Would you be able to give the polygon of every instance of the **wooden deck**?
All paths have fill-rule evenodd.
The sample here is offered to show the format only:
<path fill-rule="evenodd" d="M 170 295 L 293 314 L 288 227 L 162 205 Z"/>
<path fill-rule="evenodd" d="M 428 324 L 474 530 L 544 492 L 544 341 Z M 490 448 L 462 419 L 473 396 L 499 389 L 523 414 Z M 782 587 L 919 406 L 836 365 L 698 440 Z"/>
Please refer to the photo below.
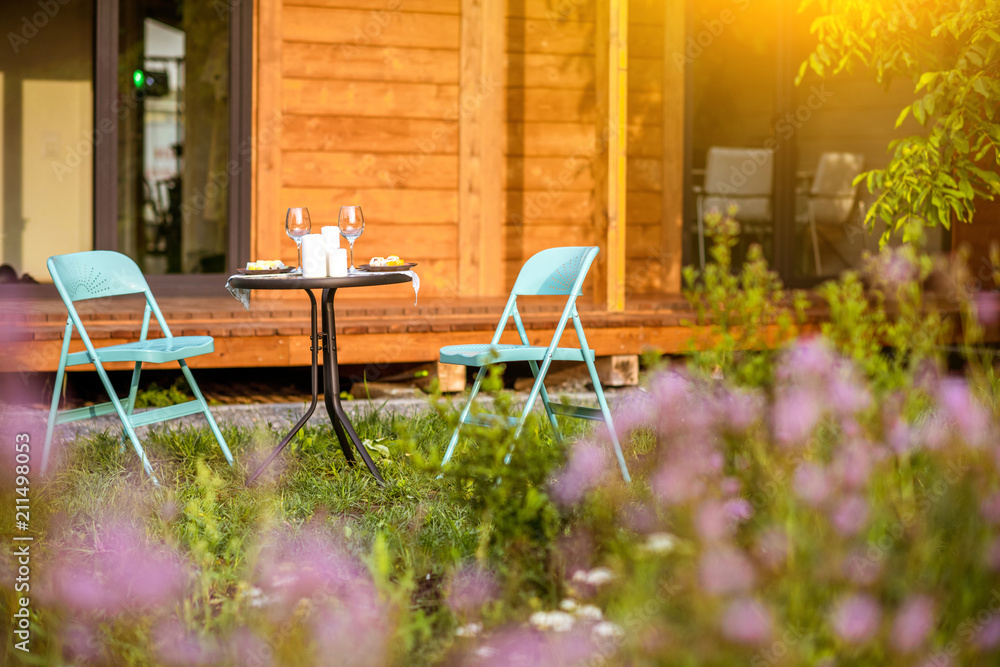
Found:
<path fill-rule="evenodd" d="M 347 364 L 382 364 L 435 361 L 441 345 L 488 342 L 504 305 L 503 298 L 431 298 L 422 299 L 416 307 L 410 299 L 368 301 L 353 299 L 337 300 L 337 333 L 339 362 Z M 193 368 L 307 366 L 310 360 L 308 299 L 302 295 L 295 299 L 272 297 L 266 292 L 254 292 L 249 312 L 230 296 L 203 298 L 162 298 L 157 300 L 174 335 L 210 335 L 215 337 L 215 353 L 192 359 Z M 652 348 L 670 354 L 686 350 L 693 331 L 681 323 L 694 317 L 680 295 L 671 294 L 631 299 L 624 313 L 611 313 L 590 304 L 579 304 L 589 344 L 599 355 L 636 354 Z M 11 371 L 55 371 L 67 316 L 59 299 L 5 300 L 0 300 L 0 315 Z M 90 337 L 100 346 L 134 341 L 139 335 L 142 310 L 141 298 L 126 297 L 78 302 Z M 521 303 L 520 309 L 532 343 L 546 344 L 552 337 L 562 306 L 552 299 L 538 298 Z M 562 339 L 565 346 L 578 344 L 571 327 Z M 504 341 L 516 342 L 516 334 L 510 325 Z M 73 352 L 84 348 L 78 337 L 72 344 Z M 151 337 L 160 336 L 159 328 L 151 324 Z"/>

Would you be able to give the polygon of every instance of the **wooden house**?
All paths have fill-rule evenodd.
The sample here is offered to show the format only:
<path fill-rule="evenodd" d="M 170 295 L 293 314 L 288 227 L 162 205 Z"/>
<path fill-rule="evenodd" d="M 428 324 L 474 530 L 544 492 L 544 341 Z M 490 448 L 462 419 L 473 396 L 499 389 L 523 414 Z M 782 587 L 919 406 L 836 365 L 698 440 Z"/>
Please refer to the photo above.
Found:
<path fill-rule="evenodd" d="M 307 302 L 296 294 L 257 295 L 247 313 L 222 289 L 227 275 L 250 259 L 279 259 L 296 264 L 296 249 L 282 227 L 287 207 L 308 206 L 315 227 L 335 224 L 339 205 L 362 204 L 367 225 L 355 248 L 359 259 L 395 253 L 420 265 L 420 306 L 402 286 L 347 290 L 339 297 L 341 361 L 374 364 L 433 360 L 440 344 L 484 340 L 522 263 L 540 249 L 558 245 L 599 245 L 602 251 L 587 283 L 586 325 L 596 330 L 590 341 L 601 355 L 683 350 L 690 334 L 682 328 L 681 268 L 692 261 L 693 189 L 709 145 L 776 146 L 774 264 L 789 281 L 809 282 L 803 236 L 795 221 L 796 173 L 812 169 L 822 151 L 863 152 L 870 167 L 884 164 L 893 121 L 912 89 L 901 81 L 886 91 L 860 77 L 793 85 L 795 70 L 808 49 L 808 22 L 789 0 L 711 0 L 334 0 L 17 0 L 0 10 L 11 47 L 0 61 L 0 90 L 4 100 L 2 155 L 3 262 L 46 283 L 45 257 L 94 247 L 122 250 L 139 260 L 177 333 L 205 332 L 217 336 L 217 352 L 199 363 L 215 367 L 298 365 L 308 363 Z M 23 371 L 55 369 L 65 312 L 49 285 L 5 285 L 0 300 L 9 346 Z M 96 302 L 87 316 L 109 342 L 134 337 L 138 322 L 119 308 Z M 554 309 L 543 301 L 530 315 L 532 334 L 544 338 L 554 325 Z M 828 242 L 847 266 L 859 261 L 861 245 L 838 238 Z"/>

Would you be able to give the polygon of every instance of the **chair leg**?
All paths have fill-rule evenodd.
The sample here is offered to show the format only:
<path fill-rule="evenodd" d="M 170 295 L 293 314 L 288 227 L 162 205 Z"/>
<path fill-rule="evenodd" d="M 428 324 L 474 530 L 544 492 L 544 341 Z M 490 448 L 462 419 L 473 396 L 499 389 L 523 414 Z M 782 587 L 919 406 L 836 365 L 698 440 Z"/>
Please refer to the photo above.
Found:
<path fill-rule="evenodd" d="M 809 215 L 809 220 L 811 237 L 813 248 L 814 259 L 817 277 L 818 276 L 822 275 L 822 269 L 817 230 L 814 214 L 810 206 Z"/>
<path fill-rule="evenodd" d="M 125 405 L 126 413 L 130 416 L 133 414 L 141 370 L 142 362 L 136 362 L 133 372 L 127 404 Z M 120 451 L 124 452 L 128 438 L 123 428 L 120 446 Z"/>
<path fill-rule="evenodd" d="M 605 398 L 601 384 L 599 380 L 594 362 L 588 357 L 586 362 L 602 413 L 604 417 L 620 468 L 625 482 L 630 483 L 630 476 L 617 436 L 613 423 L 611 414 Z"/>
<path fill-rule="evenodd" d="M 64 347 L 64 351 L 61 356 L 53 389 L 53 396 L 46 430 L 46 434 L 43 446 L 41 468 L 43 474 L 46 472 L 50 454 L 50 448 L 53 436 L 55 423 L 58 412 L 58 406 L 65 373 L 65 364 L 66 354 L 68 347 L 68 340 Z"/>
<path fill-rule="evenodd" d="M 153 472 L 151 465 L 132 424 L 130 415 L 126 413 L 103 366 L 96 358 L 94 364 L 104 387 L 109 396 L 117 414 L 121 420 L 134 449 L 141 460 L 143 468 L 155 484 L 160 485 Z"/>
<path fill-rule="evenodd" d="M 460 415 L 458 424 L 457 424 L 445 453 L 442 459 L 441 465 L 444 466 L 451 458 L 458 441 L 461 427 L 465 421 L 470 411 L 473 402 L 479 390 L 486 373 L 486 367 L 480 367 L 470 393 L 469 398 Z"/>
<path fill-rule="evenodd" d="M 541 384 L 540 389 L 540 394 L 544 408 L 552 426 L 557 442 L 561 444 L 563 440 L 561 432 L 555 414 L 551 408 L 545 384 Z M 537 382 L 539 370 L 535 361 L 530 361 L 529 365 Z"/>
<path fill-rule="evenodd" d="M 704 270 L 706 262 L 705 249 L 704 220 L 703 201 L 700 195 L 697 199 L 696 209 L 699 247 L 700 270 Z"/>
<path fill-rule="evenodd" d="M 197 400 L 198 400 L 211 430 L 217 441 L 229 465 L 234 467 L 234 459 L 218 426 L 193 376 L 184 360 L 178 360 L 183 374 Z"/>
<path fill-rule="evenodd" d="M 537 399 L 540 393 L 544 391 L 544 378 L 547 373 L 552 361 L 551 357 L 547 357 L 543 361 L 541 368 L 535 378 L 535 382 L 529 395 L 515 432 L 513 440 L 504 459 L 505 465 L 510 463 L 512 457 L 514 445 L 520 436 L 528 416 L 533 408 L 534 403 Z"/>

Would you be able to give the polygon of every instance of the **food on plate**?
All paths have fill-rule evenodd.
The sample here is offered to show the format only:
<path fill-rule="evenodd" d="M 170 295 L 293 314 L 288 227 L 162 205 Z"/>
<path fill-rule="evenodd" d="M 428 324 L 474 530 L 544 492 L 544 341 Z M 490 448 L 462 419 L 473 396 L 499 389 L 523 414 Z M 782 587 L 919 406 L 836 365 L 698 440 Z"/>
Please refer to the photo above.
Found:
<path fill-rule="evenodd" d="M 370 259 L 369 266 L 374 267 L 402 266 L 404 263 L 397 255 L 391 255 L 387 257 L 375 256 Z"/>
<path fill-rule="evenodd" d="M 251 271 L 274 270 L 280 270 L 286 267 L 281 260 L 259 260 L 257 261 L 247 263 L 246 270 Z"/>

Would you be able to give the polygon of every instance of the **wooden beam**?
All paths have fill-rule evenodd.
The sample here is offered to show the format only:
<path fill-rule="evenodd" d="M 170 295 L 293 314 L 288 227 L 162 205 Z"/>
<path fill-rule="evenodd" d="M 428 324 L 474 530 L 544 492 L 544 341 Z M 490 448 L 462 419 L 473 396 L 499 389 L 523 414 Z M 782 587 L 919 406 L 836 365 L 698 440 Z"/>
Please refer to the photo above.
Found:
<path fill-rule="evenodd" d="M 289 242 L 283 231 L 284 211 L 280 210 L 281 187 L 281 131 L 283 123 L 281 104 L 282 78 L 282 3 L 272 0 L 258 0 L 255 13 L 255 109 L 253 115 L 253 204 L 253 223 L 251 239 L 251 259 L 276 259 L 279 255 L 282 242 Z"/>
<path fill-rule="evenodd" d="M 462 0 L 460 57 L 459 126 L 459 147 L 458 294 L 465 296 L 498 296 L 505 292 L 503 265 L 505 238 L 503 232 L 504 206 L 504 98 L 505 2 L 501 0 Z"/>
<path fill-rule="evenodd" d="M 595 172 L 596 176 L 598 205 L 595 212 L 595 230 L 597 237 L 605 242 L 597 267 L 598 280 L 595 298 L 613 312 L 625 310 L 625 259 L 627 148 L 628 37 L 628 0 L 598 0 L 596 23 L 596 48 L 597 138 L 599 148 Z"/>
<path fill-rule="evenodd" d="M 688 2 L 676 2 L 669 0 L 664 5 L 663 109 L 662 225 L 660 253 L 663 276 L 662 290 L 669 292 L 681 292 L 682 283 L 681 275 L 683 242 L 685 155 L 685 82 L 687 65 L 684 57 Z"/>

